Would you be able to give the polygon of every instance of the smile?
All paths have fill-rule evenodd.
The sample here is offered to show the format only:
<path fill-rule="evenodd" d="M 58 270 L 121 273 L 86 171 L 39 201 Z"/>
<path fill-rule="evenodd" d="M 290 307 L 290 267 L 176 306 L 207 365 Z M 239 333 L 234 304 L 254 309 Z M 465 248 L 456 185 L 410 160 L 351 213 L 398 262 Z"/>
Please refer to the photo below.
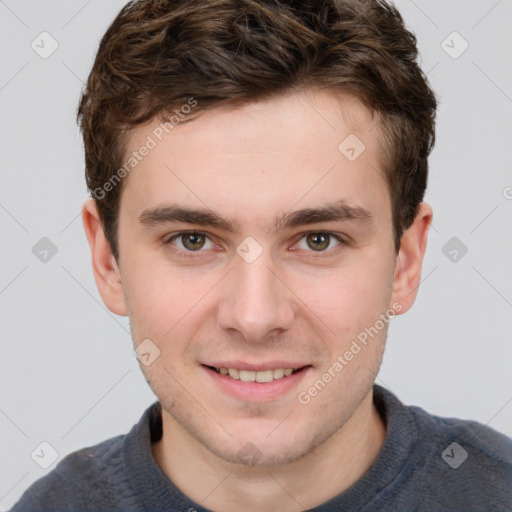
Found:
<path fill-rule="evenodd" d="M 222 368 L 210 367 L 220 374 L 226 375 L 235 380 L 239 380 L 243 382 L 249 382 L 266 383 L 281 379 L 289 376 L 293 373 L 302 369 L 300 368 L 279 368 L 260 371 L 243 370 L 235 368 Z"/>
<path fill-rule="evenodd" d="M 263 363 L 250 363 L 232 360 L 234 361 L 213 361 L 200 365 L 215 388 L 244 402 L 269 402 L 285 396 L 298 388 L 300 383 L 313 369 L 312 365 L 296 361 L 276 360 Z"/>

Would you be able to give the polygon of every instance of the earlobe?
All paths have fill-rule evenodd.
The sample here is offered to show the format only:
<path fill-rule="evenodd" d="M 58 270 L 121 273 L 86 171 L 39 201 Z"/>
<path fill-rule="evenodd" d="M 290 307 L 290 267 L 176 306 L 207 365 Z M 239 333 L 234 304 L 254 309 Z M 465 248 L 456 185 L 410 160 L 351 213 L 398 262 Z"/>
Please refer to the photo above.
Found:
<path fill-rule="evenodd" d="M 85 202 L 82 209 L 82 220 L 91 251 L 92 264 L 95 280 L 100 294 L 105 304 L 110 311 L 119 315 L 126 316 L 127 312 L 123 291 L 120 272 L 119 268 L 112 253 L 111 247 L 109 242 L 105 236 L 103 226 L 94 200 L 91 199 Z"/>
<path fill-rule="evenodd" d="M 421 277 L 422 264 L 427 244 L 428 232 L 433 216 L 431 207 L 426 203 L 421 203 L 413 223 L 403 234 L 399 252 L 396 258 L 393 286 L 392 303 L 399 302 L 403 308 L 399 312 L 404 314 L 412 305 L 416 297 Z"/>

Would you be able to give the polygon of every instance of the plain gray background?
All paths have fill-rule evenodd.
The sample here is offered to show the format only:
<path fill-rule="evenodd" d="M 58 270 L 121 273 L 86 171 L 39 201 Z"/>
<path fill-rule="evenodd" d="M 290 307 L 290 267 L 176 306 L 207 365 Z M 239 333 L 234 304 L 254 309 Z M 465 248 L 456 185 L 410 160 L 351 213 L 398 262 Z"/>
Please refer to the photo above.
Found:
<path fill-rule="evenodd" d="M 34 461 L 53 455 L 48 443 L 58 452 L 58 461 L 69 452 L 127 431 L 154 399 L 134 359 L 127 319 L 114 316 L 103 307 L 92 277 L 89 252 L 79 216 L 82 202 L 86 199 L 82 145 L 74 117 L 80 90 L 89 72 L 99 40 L 125 0 L 48 0 L 0 0 L 0 31 L 2 62 L 0 73 L 0 228 L 1 232 L 0 275 L 1 358 L 0 363 L 0 510 L 8 509 L 31 483 L 54 468 L 43 469 Z M 418 38 L 423 67 L 440 99 L 436 148 L 431 158 L 431 171 L 427 200 L 435 210 L 418 299 L 412 311 L 392 322 L 379 383 L 394 391 L 406 404 L 417 404 L 435 414 L 475 419 L 512 437 L 511 329 L 512 325 L 512 162 L 512 2 L 508 0 L 403 0 L 396 3 Z M 43 262 L 31 250 L 44 236 L 51 240 L 58 252 Z M 53 44 L 59 47 L 48 56 Z"/>

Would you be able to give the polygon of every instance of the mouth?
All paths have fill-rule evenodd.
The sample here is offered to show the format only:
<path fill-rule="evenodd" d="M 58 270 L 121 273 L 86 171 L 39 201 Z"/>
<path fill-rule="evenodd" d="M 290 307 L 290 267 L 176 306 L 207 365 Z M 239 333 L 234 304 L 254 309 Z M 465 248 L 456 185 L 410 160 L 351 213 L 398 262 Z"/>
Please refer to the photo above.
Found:
<path fill-rule="evenodd" d="M 296 368 L 279 368 L 263 370 L 248 370 L 236 368 L 217 367 L 204 365 L 207 368 L 216 372 L 216 373 L 230 377 L 231 379 L 249 383 L 249 382 L 262 384 L 271 382 L 289 377 L 291 375 L 304 370 L 307 366 Z"/>
<path fill-rule="evenodd" d="M 301 382 L 313 367 L 309 365 L 281 361 L 259 365 L 252 365 L 244 363 L 228 362 L 199 365 L 209 378 L 214 388 L 244 402 L 272 402 L 290 395 L 298 388 Z"/>

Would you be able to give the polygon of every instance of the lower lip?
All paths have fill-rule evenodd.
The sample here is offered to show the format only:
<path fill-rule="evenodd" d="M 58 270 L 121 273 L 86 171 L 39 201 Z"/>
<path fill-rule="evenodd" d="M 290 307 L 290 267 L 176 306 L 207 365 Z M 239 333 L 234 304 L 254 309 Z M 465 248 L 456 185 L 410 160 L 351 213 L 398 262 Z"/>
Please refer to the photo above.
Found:
<path fill-rule="evenodd" d="M 222 390 L 236 398 L 245 401 L 272 401 L 288 393 L 299 384 L 311 367 L 305 367 L 289 376 L 266 383 L 248 382 L 244 382 L 240 380 L 236 380 L 226 375 L 221 374 L 203 365 L 201 367 Z"/>

